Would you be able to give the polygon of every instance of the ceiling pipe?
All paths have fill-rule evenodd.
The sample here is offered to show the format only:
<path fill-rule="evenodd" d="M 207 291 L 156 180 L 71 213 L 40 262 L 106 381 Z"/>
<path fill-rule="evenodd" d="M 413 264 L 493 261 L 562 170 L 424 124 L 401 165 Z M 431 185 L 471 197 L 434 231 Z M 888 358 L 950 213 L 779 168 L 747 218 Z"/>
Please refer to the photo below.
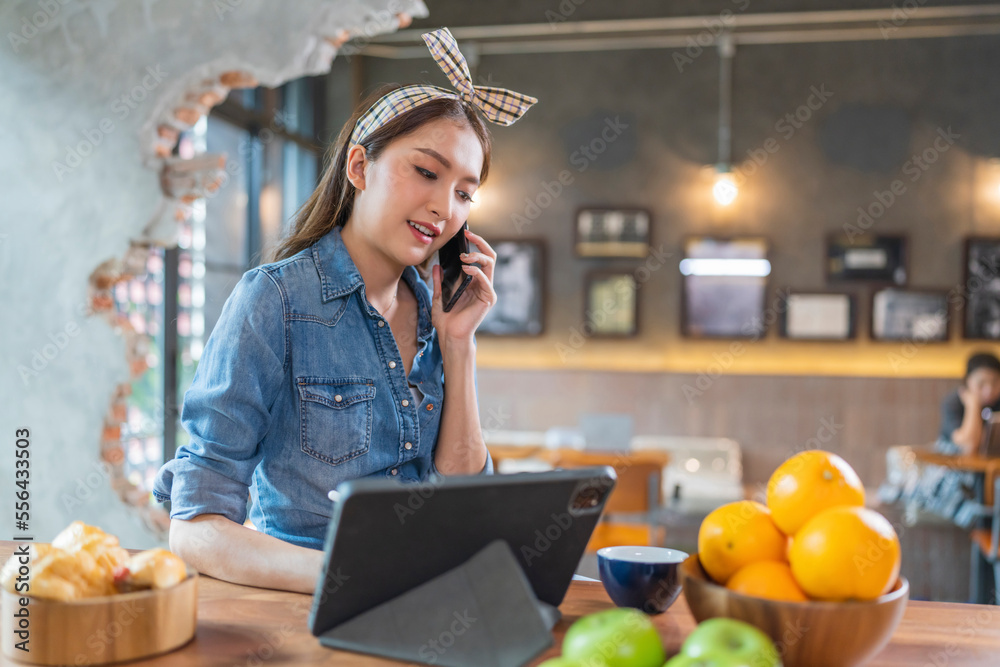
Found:
<path fill-rule="evenodd" d="M 720 21 L 724 12 L 709 15 L 588 21 L 463 27 L 449 28 L 457 39 L 487 39 L 564 36 L 569 35 L 678 30 L 684 31 L 703 30 L 707 23 Z M 730 29 L 795 25 L 825 25 L 841 23 L 869 23 L 896 20 L 903 10 L 893 7 L 876 9 L 762 13 L 740 14 L 729 9 L 726 24 Z M 1000 15 L 1000 4 L 984 4 L 947 7 L 919 7 L 913 10 L 912 21 L 977 18 Z M 374 41 L 381 43 L 420 42 L 423 29 L 407 29 L 379 36 Z"/>
<path fill-rule="evenodd" d="M 462 27 L 451 29 L 457 40 L 478 40 L 479 55 L 521 54 L 618 50 L 684 48 L 691 45 L 693 39 L 709 31 L 709 26 L 721 26 L 731 35 L 734 44 L 755 45 L 984 36 L 1000 34 L 1000 4 L 945 7 L 918 7 L 907 15 L 899 8 L 861 10 L 713 15 L 701 16 L 492 26 Z M 362 55 L 397 59 L 426 58 L 426 49 L 420 37 L 422 30 L 404 30 L 392 34 L 381 36 L 361 51 Z M 402 46 L 412 42 L 417 46 Z"/>

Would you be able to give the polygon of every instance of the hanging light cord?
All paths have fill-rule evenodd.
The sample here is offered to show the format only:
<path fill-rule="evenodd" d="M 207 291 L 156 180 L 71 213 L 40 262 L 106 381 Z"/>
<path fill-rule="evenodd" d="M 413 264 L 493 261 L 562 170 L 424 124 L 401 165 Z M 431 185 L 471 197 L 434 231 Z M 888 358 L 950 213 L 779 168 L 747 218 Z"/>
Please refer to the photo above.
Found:
<path fill-rule="evenodd" d="M 735 43 L 730 33 L 724 31 L 717 40 L 720 62 L 719 93 L 718 157 L 720 168 L 729 171 L 731 166 L 731 118 L 732 96 L 732 65 L 735 49 Z"/>

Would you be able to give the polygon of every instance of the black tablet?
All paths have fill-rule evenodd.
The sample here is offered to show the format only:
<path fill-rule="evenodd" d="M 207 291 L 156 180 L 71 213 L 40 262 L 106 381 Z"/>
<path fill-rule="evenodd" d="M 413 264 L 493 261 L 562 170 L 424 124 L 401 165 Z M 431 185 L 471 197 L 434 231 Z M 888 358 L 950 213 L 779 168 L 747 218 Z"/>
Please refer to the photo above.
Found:
<path fill-rule="evenodd" d="M 440 476 L 429 482 L 404 484 L 388 479 L 360 479 L 341 483 L 325 543 L 324 565 L 314 593 L 309 623 L 312 634 L 318 635 L 463 563 L 492 541 L 501 538 L 509 544 L 539 600 L 556 607 L 562 602 L 587 543 L 618 477 L 610 466 L 584 468 L 501 475 Z"/>

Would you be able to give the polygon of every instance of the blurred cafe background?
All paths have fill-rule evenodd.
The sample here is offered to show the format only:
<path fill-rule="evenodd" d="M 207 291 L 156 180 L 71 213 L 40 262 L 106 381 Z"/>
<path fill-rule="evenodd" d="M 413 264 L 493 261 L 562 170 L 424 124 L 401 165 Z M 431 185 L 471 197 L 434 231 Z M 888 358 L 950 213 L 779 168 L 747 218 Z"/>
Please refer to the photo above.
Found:
<path fill-rule="evenodd" d="M 605 462 L 619 469 L 618 500 L 596 533 L 578 572 L 595 577 L 597 545 L 644 542 L 695 551 L 698 522 L 717 505 L 744 497 L 761 499 L 770 473 L 794 452 L 820 448 L 839 453 L 859 472 L 872 505 L 892 519 L 904 545 L 903 568 L 914 598 L 961 601 L 991 598 L 991 562 L 973 531 L 989 527 L 995 469 L 988 455 L 970 463 L 964 516 L 913 507 L 904 498 L 933 468 L 943 400 L 959 386 L 970 354 L 1000 351 L 1000 3 L 961 1 L 785 0 L 547 0 L 495 2 L 456 0 L 310 0 L 291 4 L 248 0 L 152 2 L 7 0 L 0 5 L 0 249 L 2 478 L 13 479 L 13 429 L 32 428 L 35 539 L 49 539 L 73 519 L 115 529 L 123 544 L 139 549 L 165 543 L 169 519 L 149 493 L 156 470 L 187 440 L 178 409 L 226 298 L 244 272 L 265 261 L 318 181 L 327 147 L 362 96 L 384 82 L 448 84 L 419 38 L 424 30 L 448 25 L 466 55 L 476 84 L 511 87 L 541 100 L 515 126 L 494 129 L 494 163 L 468 224 L 498 249 L 497 305 L 477 337 L 481 420 L 499 474 Z M 12 512 L 4 512 L 0 529 L 12 534 Z"/>

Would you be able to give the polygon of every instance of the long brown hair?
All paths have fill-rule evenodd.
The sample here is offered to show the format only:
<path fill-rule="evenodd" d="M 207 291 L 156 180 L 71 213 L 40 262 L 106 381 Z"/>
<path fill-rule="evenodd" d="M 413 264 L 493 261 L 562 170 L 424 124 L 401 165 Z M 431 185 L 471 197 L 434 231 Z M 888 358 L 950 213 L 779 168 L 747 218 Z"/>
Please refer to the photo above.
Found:
<path fill-rule="evenodd" d="M 350 138 L 358 119 L 381 97 L 402 86 L 396 85 L 384 86 L 370 95 L 355 111 L 340 131 L 337 139 L 327 150 L 327 167 L 318 185 L 306 202 L 297 212 L 293 231 L 274 250 L 272 261 L 285 259 L 314 244 L 334 227 L 346 224 L 352 212 L 356 189 L 346 177 L 347 155 L 351 147 Z M 476 134 L 482 145 L 484 156 L 479 182 L 485 182 L 490 167 L 492 142 L 490 134 L 483 121 L 471 105 L 459 99 L 440 98 L 432 100 L 405 112 L 373 131 L 360 144 L 365 148 L 367 160 L 376 161 L 392 141 L 413 132 L 426 123 L 444 118 L 467 123 Z"/>

